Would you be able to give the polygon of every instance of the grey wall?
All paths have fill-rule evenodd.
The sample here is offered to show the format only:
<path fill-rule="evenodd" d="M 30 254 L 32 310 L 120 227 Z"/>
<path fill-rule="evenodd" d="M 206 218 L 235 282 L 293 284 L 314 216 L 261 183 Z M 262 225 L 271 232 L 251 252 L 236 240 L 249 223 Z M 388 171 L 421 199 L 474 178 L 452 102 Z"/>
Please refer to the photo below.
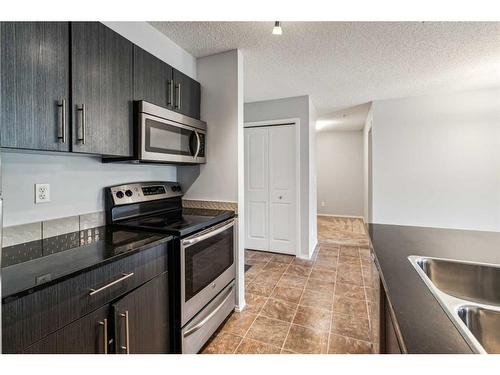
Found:
<path fill-rule="evenodd" d="M 308 96 L 294 97 L 274 100 L 246 103 L 244 107 L 244 123 L 283 119 L 299 118 L 301 127 L 300 132 L 300 182 L 301 240 L 301 252 L 303 257 L 309 257 L 312 252 L 317 241 L 315 233 L 310 231 L 310 224 L 316 226 L 316 217 L 311 214 L 313 211 L 309 208 L 310 194 L 316 194 L 316 188 L 311 192 L 310 183 L 310 127 L 315 125 L 310 123 L 310 102 Z"/>
<path fill-rule="evenodd" d="M 317 133 L 317 143 L 316 152 L 317 168 L 318 214 L 330 215 L 363 216 L 363 131 L 325 131 Z"/>
<path fill-rule="evenodd" d="M 500 88 L 476 91 L 373 102 L 373 222 L 380 223 L 495 231 L 500 231 Z"/>
<path fill-rule="evenodd" d="M 3 175 L 2 177 L 4 204 L 4 226 L 9 226 L 87 213 L 104 210 L 103 187 L 111 185 L 144 180 L 176 180 L 176 168 L 172 166 L 158 166 L 123 164 L 104 164 L 96 157 L 49 154 L 12 153 L 2 152 Z M 50 183 L 51 202 L 34 205 L 34 187 L 35 183 Z"/>

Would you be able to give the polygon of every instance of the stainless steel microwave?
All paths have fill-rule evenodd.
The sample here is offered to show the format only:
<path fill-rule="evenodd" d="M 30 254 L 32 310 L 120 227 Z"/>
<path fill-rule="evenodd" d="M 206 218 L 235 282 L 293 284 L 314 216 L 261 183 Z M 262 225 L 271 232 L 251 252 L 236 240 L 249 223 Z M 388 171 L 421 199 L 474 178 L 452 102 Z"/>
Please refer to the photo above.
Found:
<path fill-rule="evenodd" d="M 134 156 L 127 158 L 104 158 L 103 162 L 115 162 L 152 163 L 185 164 L 201 164 L 206 162 L 206 123 L 145 101 L 134 101 Z"/>

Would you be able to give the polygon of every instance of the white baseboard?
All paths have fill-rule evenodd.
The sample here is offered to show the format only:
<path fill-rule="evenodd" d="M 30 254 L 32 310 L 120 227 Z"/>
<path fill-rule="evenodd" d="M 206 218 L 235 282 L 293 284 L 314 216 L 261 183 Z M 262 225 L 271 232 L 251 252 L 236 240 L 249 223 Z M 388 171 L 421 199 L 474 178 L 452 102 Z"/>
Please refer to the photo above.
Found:
<path fill-rule="evenodd" d="M 365 218 L 363 216 L 347 215 L 329 214 L 317 214 L 317 216 L 333 217 L 348 218 L 362 219 L 363 221 L 364 222 L 365 222 Z"/>

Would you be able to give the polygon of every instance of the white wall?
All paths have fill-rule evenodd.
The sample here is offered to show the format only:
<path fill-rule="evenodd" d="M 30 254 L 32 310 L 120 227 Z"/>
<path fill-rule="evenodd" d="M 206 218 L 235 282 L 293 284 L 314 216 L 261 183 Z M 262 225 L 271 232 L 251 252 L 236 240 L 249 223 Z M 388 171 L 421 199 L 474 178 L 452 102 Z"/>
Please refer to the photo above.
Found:
<path fill-rule="evenodd" d="M 316 132 L 316 124 L 317 114 L 316 109 L 310 98 L 309 99 L 309 159 L 309 228 L 309 257 L 312 256 L 314 250 L 317 244 L 317 168 L 316 149 L 317 145 Z"/>
<path fill-rule="evenodd" d="M 14 153 L 2 152 L 3 173 L 2 177 L 4 204 L 4 226 L 9 226 L 99 211 L 104 210 L 104 201 L 103 188 L 110 185 L 147 180 L 157 180 L 176 181 L 176 168 L 172 166 L 163 166 L 120 164 L 102 164 L 99 157 L 55 154 Z M 34 205 L 34 183 L 50 183 L 51 202 Z"/>
<path fill-rule="evenodd" d="M 369 206 L 371 203 L 370 195 L 369 166 L 369 132 L 372 128 L 373 118 L 373 106 L 370 102 L 370 109 L 369 109 L 363 130 L 363 216 L 366 223 L 370 223 L 372 219 L 370 216 L 370 210 Z"/>
<path fill-rule="evenodd" d="M 241 52 L 237 50 L 232 50 L 227 52 L 200 58 L 197 62 L 198 79 L 201 84 L 201 118 L 207 122 L 207 138 L 206 149 L 207 163 L 198 167 L 186 168 L 179 168 L 179 179 L 186 189 L 185 199 L 233 202 L 238 202 L 238 247 L 236 263 L 237 267 L 237 305 L 240 310 L 245 306 L 244 293 L 244 186 L 243 163 L 243 58 Z"/>
<path fill-rule="evenodd" d="M 311 190 L 310 164 L 311 146 L 310 141 L 311 137 L 310 118 L 310 101 L 308 96 L 294 97 L 274 100 L 246 103 L 244 107 L 244 115 L 245 123 L 294 118 L 299 118 L 301 127 L 300 132 L 300 199 L 301 225 L 300 256 L 308 258 L 314 249 L 313 245 L 317 240 L 315 233 L 310 231 L 314 225 L 311 221 L 316 222 L 316 216 L 310 216 L 313 212 L 309 207 L 311 199 L 310 194 L 316 195 L 316 189 Z"/>
<path fill-rule="evenodd" d="M 147 22 L 104 22 L 102 23 L 116 32 L 155 56 L 160 59 L 166 62 L 173 67 L 194 79 L 197 79 L 196 63 L 196 59 L 166 36 Z"/>
<path fill-rule="evenodd" d="M 318 181 L 317 185 L 318 213 L 324 215 L 363 216 L 363 131 L 324 131 L 317 133 L 317 154 Z"/>
<path fill-rule="evenodd" d="M 500 231 L 500 88 L 451 94 L 373 102 L 373 222 L 380 223 L 493 231 Z"/>

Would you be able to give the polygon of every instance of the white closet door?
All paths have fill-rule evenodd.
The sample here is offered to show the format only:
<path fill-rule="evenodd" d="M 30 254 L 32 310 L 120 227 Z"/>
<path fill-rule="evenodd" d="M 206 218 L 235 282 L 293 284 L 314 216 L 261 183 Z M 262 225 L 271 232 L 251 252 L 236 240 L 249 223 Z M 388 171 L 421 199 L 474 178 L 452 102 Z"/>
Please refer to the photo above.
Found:
<path fill-rule="evenodd" d="M 296 222 L 297 218 L 296 205 L 296 155 L 295 126 L 291 125 L 284 126 L 275 126 L 269 128 L 269 170 L 270 222 L 269 247 L 270 251 L 289 254 L 296 254 Z"/>
<path fill-rule="evenodd" d="M 245 247 L 249 249 L 264 250 L 269 250 L 269 173 L 268 167 L 269 161 L 268 128 L 245 128 L 245 184 L 246 220 Z"/>

